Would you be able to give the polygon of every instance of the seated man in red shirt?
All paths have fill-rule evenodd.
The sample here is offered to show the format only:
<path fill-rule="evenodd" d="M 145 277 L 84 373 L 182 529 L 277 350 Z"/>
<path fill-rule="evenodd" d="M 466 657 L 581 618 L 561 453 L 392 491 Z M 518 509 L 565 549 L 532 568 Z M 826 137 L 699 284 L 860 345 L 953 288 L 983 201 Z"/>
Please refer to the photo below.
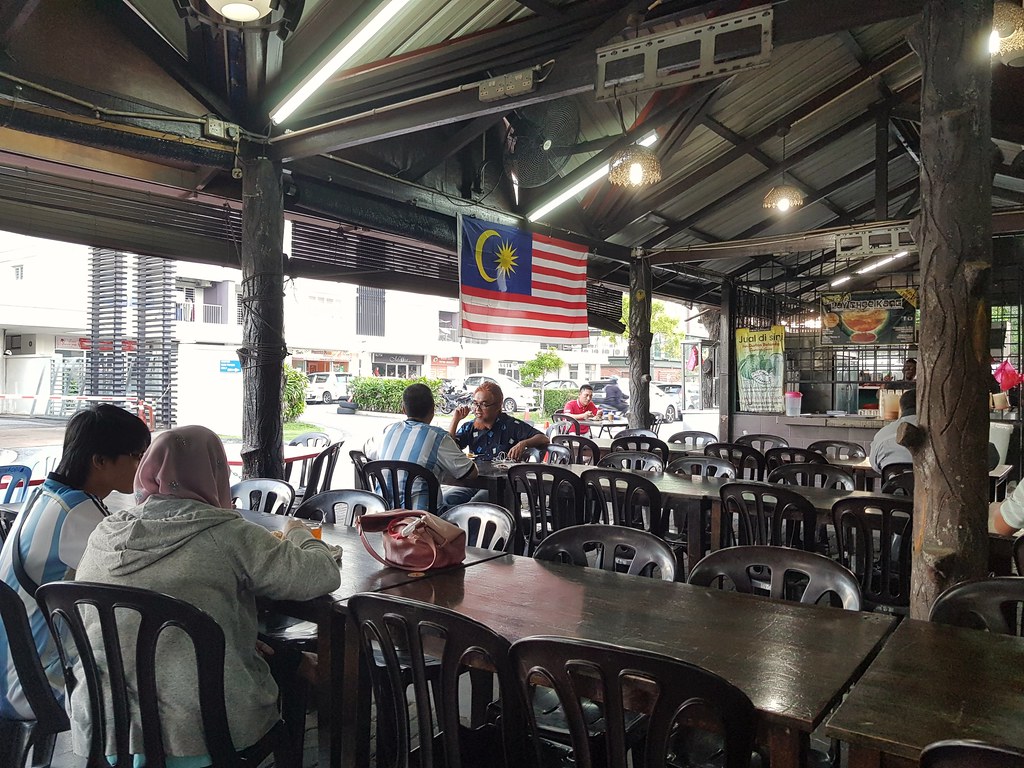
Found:
<path fill-rule="evenodd" d="M 592 401 L 593 395 L 593 389 L 589 384 L 585 384 L 580 387 L 577 399 L 568 401 L 563 408 L 564 413 L 585 419 L 590 418 L 600 418 L 600 411 Z M 580 425 L 580 435 L 587 435 L 590 431 L 589 427 L 585 425 Z"/>

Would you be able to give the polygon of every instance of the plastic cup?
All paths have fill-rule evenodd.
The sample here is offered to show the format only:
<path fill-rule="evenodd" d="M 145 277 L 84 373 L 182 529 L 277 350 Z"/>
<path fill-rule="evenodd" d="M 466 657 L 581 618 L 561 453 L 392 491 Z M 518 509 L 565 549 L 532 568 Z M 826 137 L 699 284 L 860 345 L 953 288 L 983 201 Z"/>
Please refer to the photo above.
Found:
<path fill-rule="evenodd" d="M 322 531 L 323 527 L 322 522 L 315 521 L 311 521 L 306 523 L 307 528 L 313 537 L 319 540 L 322 539 Z"/>

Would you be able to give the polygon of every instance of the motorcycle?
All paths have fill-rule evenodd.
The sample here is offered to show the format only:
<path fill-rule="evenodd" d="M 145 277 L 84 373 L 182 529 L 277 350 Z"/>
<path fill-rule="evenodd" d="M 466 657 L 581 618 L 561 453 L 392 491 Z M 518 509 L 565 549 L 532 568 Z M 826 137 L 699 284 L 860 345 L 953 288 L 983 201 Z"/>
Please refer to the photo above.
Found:
<path fill-rule="evenodd" d="M 448 385 L 442 388 L 438 405 L 438 409 L 444 414 L 450 414 L 457 408 L 462 405 L 471 406 L 472 400 L 472 394 L 463 390 L 458 389 L 451 385 Z"/>

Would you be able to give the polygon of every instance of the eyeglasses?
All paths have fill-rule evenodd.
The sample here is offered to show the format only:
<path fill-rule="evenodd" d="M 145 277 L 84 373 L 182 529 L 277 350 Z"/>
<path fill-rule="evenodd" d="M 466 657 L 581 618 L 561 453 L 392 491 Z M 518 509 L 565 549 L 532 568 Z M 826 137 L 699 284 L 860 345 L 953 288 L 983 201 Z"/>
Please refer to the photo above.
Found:
<path fill-rule="evenodd" d="M 472 405 L 474 409 L 483 409 L 492 407 L 496 405 L 496 402 L 490 402 L 476 401 L 472 401 Z"/>
<path fill-rule="evenodd" d="M 131 452 L 124 454 L 136 460 L 137 461 L 141 461 L 145 455 L 145 451 L 140 452 Z"/>

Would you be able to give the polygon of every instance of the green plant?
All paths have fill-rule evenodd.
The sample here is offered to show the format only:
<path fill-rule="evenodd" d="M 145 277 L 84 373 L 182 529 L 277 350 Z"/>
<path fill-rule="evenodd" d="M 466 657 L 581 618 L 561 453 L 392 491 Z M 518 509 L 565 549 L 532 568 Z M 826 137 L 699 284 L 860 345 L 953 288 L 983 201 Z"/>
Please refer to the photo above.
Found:
<path fill-rule="evenodd" d="M 578 393 L 576 391 L 563 389 L 547 389 L 543 391 L 542 409 L 546 415 L 550 416 L 555 411 L 563 408 L 567 402 L 576 398 Z"/>
<path fill-rule="evenodd" d="M 530 386 L 539 379 L 544 380 L 548 371 L 556 372 L 563 367 L 564 361 L 557 353 L 547 350 L 541 350 L 536 353 L 535 357 L 520 366 L 520 373 L 523 384 Z"/>
<path fill-rule="evenodd" d="M 402 408 L 402 396 L 405 388 L 414 383 L 423 383 L 429 387 L 436 401 L 439 396 L 441 380 L 422 377 L 415 379 L 400 379 L 376 377 L 358 377 L 353 379 L 350 385 L 354 400 L 360 409 L 393 413 L 400 413 Z"/>
<path fill-rule="evenodd" d="M 284 422 L 294 422 L 305 412 L 305 388 L 308 381 L 306 374 L 286 364 L 283 366 L 284 380 L 284 388 L 282 400 L 282 417 Z"/>
<path fill-rule="evenodd" d="M 678 359 L 681 354 L 682 345 L 686 338 L 685 332 L 679 329 L 679 321 L 668 314 L 665 303 L 659 300 L 654 300 L 651 306 L 650 330 L 654 337 L 651 346 L 660 346 L 662 359 Z M 603 330 L 601 336 L 609 337 L 616 341 L 629 338 L 629 294 L 624 294 L 622 301 L 622 315 L 620 319 L 625 328 L 623 334 L 618 334 Z"/>

